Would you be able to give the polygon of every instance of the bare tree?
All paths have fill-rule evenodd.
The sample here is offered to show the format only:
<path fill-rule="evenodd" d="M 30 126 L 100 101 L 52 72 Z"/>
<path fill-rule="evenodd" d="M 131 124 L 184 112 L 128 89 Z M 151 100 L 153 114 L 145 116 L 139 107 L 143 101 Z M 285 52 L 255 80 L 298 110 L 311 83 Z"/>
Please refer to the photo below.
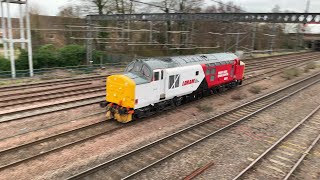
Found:
<path fill-rule="evenodd" d="M 96 13 L 100 15 L 118 13 L 123 13 L 121 14 L 133 12 L 133 7 L 131 2 L 129 1 L 131 0 L 80 0 L 80 4 L 79 6 L 81 6 L 83 10 L 86 14 L 91 14 Z M 78 3 L 79 1 L 73 0 L 69 0 L 74 3 Z"/>
<path fill-rule="evenodd" d="M 65 17 L 69 17 L 78 18 L 81 16 L 80 9 L 80 7 L 76 6 L 75 7 L 71 6 L 63 6 L 65 7 L 61 7 L 59 12 L 58 12 L 57 16 Z"/>
<path fill-rule="evenodd" d="M 272 9 L 271 12 L 274 13 L 280 13 L 281 12 L 280 7 L 277 3 Z"/>
<path fill-rule="evenodd" d="M 107 7 L 111 2 L 113 0 L 80 0 L 80 5 L 78 0 L 70 0 L 68 1 L 74 4 L 78 4 L 72 7 L 78 6 L 81 7 L 84 12 L 84 13 L 88 14 L 89 13 L 98 13 L 99 15 L 108 14 L 107 10 L 106 12 Z"/>
<path fill-rule="evenodd" d="M 29 12 L 30 14 L 34 14 L 38 15 L 42 14 L 42 11 L 40 7 L 37 3 L 31 3 L 30 7 L 29 8 Z"/>

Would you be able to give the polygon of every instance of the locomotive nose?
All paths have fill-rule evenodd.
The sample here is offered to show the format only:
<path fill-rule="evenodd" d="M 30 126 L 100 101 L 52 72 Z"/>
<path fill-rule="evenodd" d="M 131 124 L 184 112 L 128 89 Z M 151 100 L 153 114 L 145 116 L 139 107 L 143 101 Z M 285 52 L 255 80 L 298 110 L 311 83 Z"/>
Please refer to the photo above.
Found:
<path fill-rule="evenodd" d="M 135 102 L 135 84 L 134 80 L 133 80 L 127 76 L 123 75 L 112 75 L 107 78 L 106 87 L 106 101 L 109 102 L 114 103 L 120 106 L 127 108 L 134 108 Z"/>

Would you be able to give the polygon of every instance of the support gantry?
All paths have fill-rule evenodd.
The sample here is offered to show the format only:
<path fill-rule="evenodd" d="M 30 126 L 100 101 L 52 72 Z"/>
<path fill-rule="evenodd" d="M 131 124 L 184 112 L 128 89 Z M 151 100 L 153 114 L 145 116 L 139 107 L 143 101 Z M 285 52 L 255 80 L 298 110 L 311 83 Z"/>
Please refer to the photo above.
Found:
<path fill-rule="evenodd" d="M 29 73 L 31 77 L 34 75 L 33 69 L 32 50 L 31 30 L 30 21 L 29 9 L 27 0 L 1 0 L 0 3 L 1 17 L 1 21 L 2 39 L 0 43 L 2 43 L 4 47 L 4 57 L 10 59 L 11 65 L 11 74 L 12 78 L 16 78 L 15 57 L 15 43 L 20 43 L 21 48 L 25 50 L 27 44 L 28 57 L 29 67 Z M 11 5 L 19 6 L 19 22 L 20 34 L 20 38 L 15 38 L 17 35 L 13 33 L 11 10 Z M 24 36 L 26 31 L 27 37 Z M 23 22 L 25 18 L 25 23 Z"/>

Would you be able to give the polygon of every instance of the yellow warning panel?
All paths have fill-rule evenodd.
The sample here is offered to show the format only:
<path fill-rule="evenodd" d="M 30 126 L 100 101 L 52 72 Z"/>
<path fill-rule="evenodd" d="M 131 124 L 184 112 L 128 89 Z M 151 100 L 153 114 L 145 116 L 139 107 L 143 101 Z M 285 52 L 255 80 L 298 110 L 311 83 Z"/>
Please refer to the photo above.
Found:
<path fill-rule="evenodd" d="M 106 85 L 106 101 L 109 102 L 118 104 L 120 106 L 128 108 L 134 108 L 135 102 L 135 82 L 130 78 L 124 75 L 112 75 L 107 78 Z"/>

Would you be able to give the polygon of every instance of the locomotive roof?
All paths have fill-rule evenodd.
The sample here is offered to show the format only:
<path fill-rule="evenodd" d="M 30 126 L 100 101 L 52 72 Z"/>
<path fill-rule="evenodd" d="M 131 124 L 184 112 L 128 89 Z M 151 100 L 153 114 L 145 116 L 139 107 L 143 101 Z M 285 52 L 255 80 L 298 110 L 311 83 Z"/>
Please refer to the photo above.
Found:
<path fill-rule="evenodd" d="M 211 64 L 216 65 L 221 63 L 228 64 L 232 64 L 234 59 L 238 58 L 235 54 L 231 53 L 217 53 L 215 54 L 205 54 L 191 55 L 183 56 L 163 57 L 159 57 L 144 59 L 138 59 L 138 61 L 141 61 L 149 66 L 152 70 L 156 69 L 160 69 L 169 68 L 179 67 L 197 64 Z"/>

